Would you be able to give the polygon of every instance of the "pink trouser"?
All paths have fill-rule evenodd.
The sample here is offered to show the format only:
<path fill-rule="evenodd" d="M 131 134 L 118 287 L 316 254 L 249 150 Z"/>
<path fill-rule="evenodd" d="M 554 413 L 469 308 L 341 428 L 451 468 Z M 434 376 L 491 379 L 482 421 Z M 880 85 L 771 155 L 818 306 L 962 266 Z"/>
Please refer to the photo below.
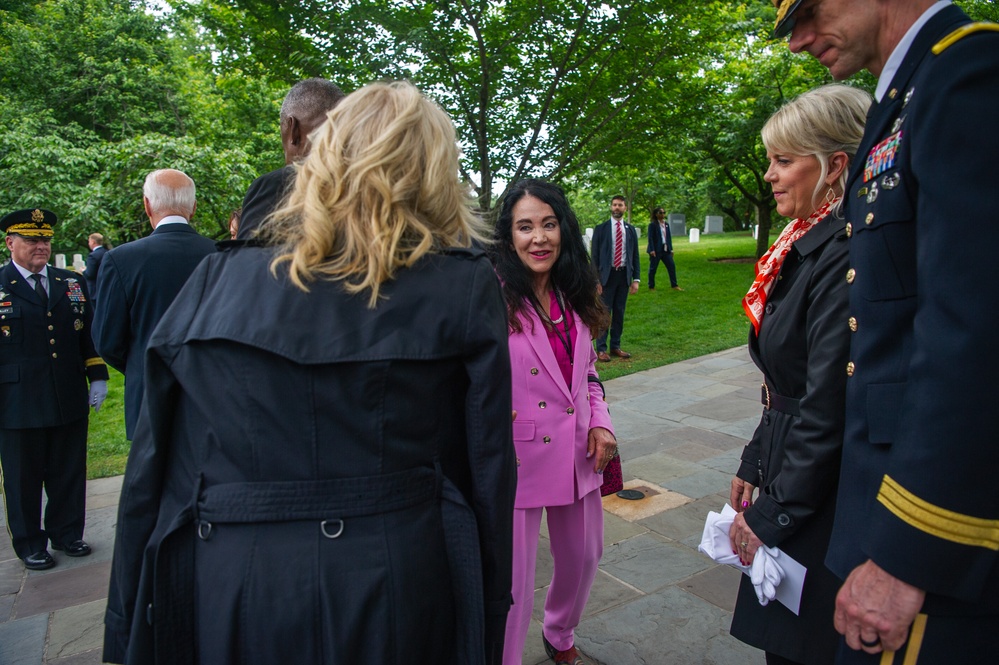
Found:
<path fill-rule="evenodd" d="M 553 561 L 553 575 L 546 599 L 543 631 L 546 638 L 558 650 L 566 650 L 574 644 L 574 630 L 581 618 L 596 574 L 603 547 L 603 514 L 600 493 L 596 489 L 571 505 L 544 508 L 515 509 L 513 519 L 513 604 L 509 613 L 506 627 L 503 665 L 520 665 L 533 608 L 537 551 L 542 510 L 546 510 Z"/>

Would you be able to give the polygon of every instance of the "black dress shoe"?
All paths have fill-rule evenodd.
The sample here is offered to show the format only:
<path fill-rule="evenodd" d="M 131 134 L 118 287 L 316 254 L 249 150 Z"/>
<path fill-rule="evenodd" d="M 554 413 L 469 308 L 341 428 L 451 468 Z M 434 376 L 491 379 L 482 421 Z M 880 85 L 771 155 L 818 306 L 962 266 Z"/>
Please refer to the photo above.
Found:
<path fill-rule="evenodd" d="M 74 557 L 82 557 L 91 554 L 92 550 L 90 546 L 82 540 L 78 540 L 64 546 L 57 546 L 53 544 L 53 549 L 63 551 L 67 556 Z"/>
<path fill-rule="evenodd" d="M 23 559 L 23 563 L 26 568 L 32 570 L 45 570 L 55 566 L 55 562 L 47 550 L 43 550 L 30 554 Z"/>

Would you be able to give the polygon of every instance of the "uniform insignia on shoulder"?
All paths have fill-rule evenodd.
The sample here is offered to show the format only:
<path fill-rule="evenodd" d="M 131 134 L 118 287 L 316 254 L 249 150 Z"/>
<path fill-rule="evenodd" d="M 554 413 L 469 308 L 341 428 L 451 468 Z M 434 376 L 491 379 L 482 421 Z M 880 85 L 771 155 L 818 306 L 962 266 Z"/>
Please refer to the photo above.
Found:
<path fill-rule="evenodd" d="M 82 330 L 84 326 L 83 322 L 79 319 L 74 320 L 74 330 L 78 331 Z"/>
<path fill-rule="evenodd" d="M 870 152 L 867 157 L 865 165 L 863 182 L 868 182 L 875 178 L 882 173 L 894 167 L 896 155 L 903 132 L 899 130 L 875 146 Z"/>
<path fill-rule="evenodd" d="M 971 34 L 984 31 L 999 31 L 999 24 L 984 22 L 976 22 L 967 24 L 955 30 L 935 44 L 931 50 L 934 55 L 938 55 L 958 41 Z"/>

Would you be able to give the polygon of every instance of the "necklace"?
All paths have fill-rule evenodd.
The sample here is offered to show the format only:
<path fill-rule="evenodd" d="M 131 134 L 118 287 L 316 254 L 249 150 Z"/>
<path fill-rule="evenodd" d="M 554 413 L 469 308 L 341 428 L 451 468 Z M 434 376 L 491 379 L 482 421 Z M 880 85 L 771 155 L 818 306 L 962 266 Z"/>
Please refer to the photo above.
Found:
<path fill-rule="evenodd" d="M 543 317 L 551 326 L 564 349 L 569 359 L 570 366 L 574 365 L 569 323 L 565 314 L 566 309 L 562 294 L 557 288 L 554 291 L 555 300 L 560 310 L 560 314 L 557 320 L 552 320 L 550 315 L 545 314 Z M 563 323 L 564 336 L 557 325 Z"/>

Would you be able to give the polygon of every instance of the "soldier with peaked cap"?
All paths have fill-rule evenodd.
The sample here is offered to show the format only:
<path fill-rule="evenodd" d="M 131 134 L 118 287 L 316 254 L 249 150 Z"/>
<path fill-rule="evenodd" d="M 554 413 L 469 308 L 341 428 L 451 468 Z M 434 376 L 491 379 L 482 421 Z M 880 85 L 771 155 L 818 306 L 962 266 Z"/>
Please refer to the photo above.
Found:
<path fill-rule="evenodd" d="M 994 172 L 999 136 L 988 120 L 999 117 L 999 24 L 973 23 L 957 6 L 931 0 L 778 0 L 777 36 L 790 35 L 790 50 L 809 52 L 841 80 L 865 68 L 879 78 L 875 99 L 845 193 L 851 264 L 843 278 L 850 284 L 850 311 L 842 324 L 851 330 L 842 467 L 835 520 L 826 563 L 845 582 L 838 595 L 834 621 L 844 638 L 837 661 L 921 664 L 993 662 L 999 650 L 999 495 L 994 488 L 999 465 L 999 438 L 991 411 L 999 368 L 999 293 L 992 275 L 999 235 L 999 189 Z"/>
<path fill-rule="evenodd" d="M 85 515 L 86 448 L 89 406 L 98 411 L 107 394 L 108 369 L 96 352 L 90 334 L 92 307 L 85 281 L 73 272 L 48 266 L 56 215 L 40 208 L 14 211 L 0 219 L 11 260 L 0 272 L 0 455 L 7 523 L 14 551 L 28 569 L 43 570 L 55 565 L 47 544 L 73 558 L 90 554 L 92 549 L 82 540 Z M 47 497 L 43 530 L 41 508 L 43 487 Z"/>

